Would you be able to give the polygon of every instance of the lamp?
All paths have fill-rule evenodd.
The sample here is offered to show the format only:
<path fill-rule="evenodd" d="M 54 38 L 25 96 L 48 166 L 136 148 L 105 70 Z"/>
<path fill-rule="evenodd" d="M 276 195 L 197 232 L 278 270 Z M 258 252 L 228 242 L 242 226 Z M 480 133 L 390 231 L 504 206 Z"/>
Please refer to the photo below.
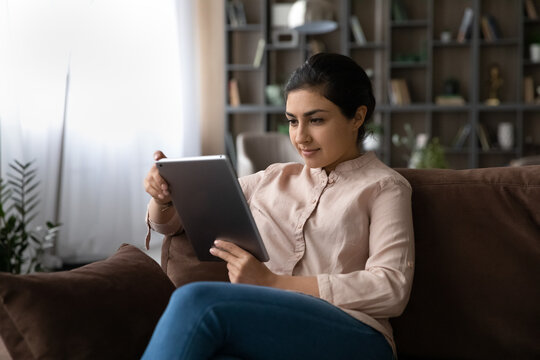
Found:
<path fill-rule="evenodd" d="M 291 29 L 294 29 L 301 33 L 308 34 L 320 34 L 330 32 L 337 28 L 337 23 L 333 18 L 333 11 L 331 3 L 325 0 L 298 0 L 291 7 L 288 18 L 288 24 Z"/>

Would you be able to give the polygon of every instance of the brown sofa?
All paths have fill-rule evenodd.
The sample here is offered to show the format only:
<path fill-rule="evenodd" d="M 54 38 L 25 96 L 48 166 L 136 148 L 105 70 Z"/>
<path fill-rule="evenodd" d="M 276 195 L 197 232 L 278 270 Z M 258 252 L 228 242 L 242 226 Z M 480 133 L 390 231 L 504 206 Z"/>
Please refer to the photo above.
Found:
<path fill-rule="evenodd" d="M 410 301 L 403 315 L 392 320 L 400 359 L 540 359 L 540 166 L 463 170 L 426 170 L 398 169 L 413 186 L 413 211 L 416 246 L 416 272 Z M 163 272 L 144 254 L 134 247 L 124 246 L 108 260 L 67 272 L 16 277 L 0 273 L 0 334 L 15 359 L 136 359 L 140 355 L 156 321 L 174 287 L 191 281 L 207 279 L 226 280 L 225 269 L 221 264 L 198 263 L 185 237 L 178 236 L 164 239 L 162 256 Z"/>
<path fill-rule="evenodd" d="M 540 359 L 540 166 L 493 168 L 466 170 L 399 170 L 409 181 L 414 189 L 412 199 L 416 254 L 415 276 L 410 301 L 404 313 L 392 321 L 400 359 Z"/>

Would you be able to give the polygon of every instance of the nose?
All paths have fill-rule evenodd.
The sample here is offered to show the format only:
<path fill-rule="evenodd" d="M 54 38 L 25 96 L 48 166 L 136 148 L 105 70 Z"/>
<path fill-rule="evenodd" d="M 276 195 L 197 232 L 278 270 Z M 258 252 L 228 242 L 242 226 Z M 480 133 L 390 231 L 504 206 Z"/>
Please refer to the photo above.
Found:
<path fill-rule="evenodd" d="M 308 127 L 304 125 L 300 122 L 295 130 L 295 142 L 299 144 L 301 144 L 309 142 L 311 138 L 309 135 Z"/>

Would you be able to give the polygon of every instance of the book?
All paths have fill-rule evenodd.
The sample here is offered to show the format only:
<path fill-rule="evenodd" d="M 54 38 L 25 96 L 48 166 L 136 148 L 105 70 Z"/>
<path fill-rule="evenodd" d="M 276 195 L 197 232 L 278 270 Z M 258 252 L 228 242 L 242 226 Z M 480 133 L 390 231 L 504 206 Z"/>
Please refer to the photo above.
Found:
<path fill-rule="evenodd" d="M 489 30 L 493 40 L 498 40 L 502 38 L 502 33 L 498 24 L 497 20 L 491 15 L 488 14 L 484 16 L 488 19 L 487 20 Z"/>
<path fill-rule="evenodd" d="M 228 23 L 232 26 L 235 27 L 239 26 L 239 22 L 237 17 L 235 5 L 232 1 L 229 1 L 226 6 Z"/>
<path fill-rule="evenodd" d="M 524 6 L 525 4 L 525 8 L 527 16 L 529 19 L 534 20 L 538 18 L 538 17 L 534 2 L 533 0 L 526 0 Z"/>
<path fill-rule="evenodd" d="M 411 103 L 411 99 L 409 90 L 405 79 L 391 79 L 390 84 L 390 101 L 392 105 L 407 105 Z"/>
<path fill-rule="evenodd" d="M 471 131 L 471 123 L 467 123 L 460 127 L 460 128 L 457 133 L 453 143 L 453 147 L 457 149 L 461 148 L 464 146 L 465 142 L 469 135 Z"/>
<path fill-rule="evenodd" d="M 235 107 L 240 105 L 241 103 L 239 91 L 238 80 L 232 77 L 229 81 L 229 100 L 230 106 L 231 106 Z"/>
<path fill-rule="evenodd" d="M 481 18 L 481 25 L 482 33 L 484 40 L 489 41 L 493 41 L 494 39 L 494 35 L 490 26 L 489 23 L 487 16 L 483 15 Z"/>
<path fill-rule="evenodd" d="M 401 102 L 401 98 L 399 98 L 399 90 L 397 86 L 397 84 L 394 80 L 390 80 L 390 82 L 388 90 L 389 99 L 391 104 L 394 105 L 399 105 Z"/>
<path fill-rule="evenodd" d="M 405 79 L 399 79 L 399 85 L 402 96 L 402 103 L 403 105 L 407 105 L 411 104 L 411 99 L 409 89 L 407 83 Z"/>
<path fill-rule="evenodd" d="M 243 2 L 240 0 L 234 0 L 234 6 L 238 23 L 238 25 L 246 25 L 247 23 L 246 15 Z"/>
<path fill-rule="evenodd" d="M 391 8 L 392 14 L 392 19 L 397 22 L 404 21 L 408 20 L 408 16 L 404 5 L 402 1 L 400 0 L 392 0 Z"/>
<path fill-rule="evenodd" d="M 367 41 L 364 33 L 359 20 L 357 16 L 355 15 L 351 15 L 350 20 L 351 29 L 353 34 L 354 39 L 356 44 L 361 45 L 363 45 L 367 43 Z"/>
<path fill-rule="evenodd" d="M 253 62 L 253 66 L 258 68 L 261 65 L 266 45 L 266 42 L 264 38 L 260 38 L 258 42 Z"/>
<path fill-rule="evenodd" d="M 490 149 L 491 147 L 487 131 L 483 124 L 478 123 L 477 126 L 476 133 L 480 143 L 482 150 L 486 151 Z"/>
<path fill-rule="evenodd" d="M 457 41 L 461 43 L 465 42 L 466 39 L 470 37 L 471 28 L 472 26 L 473 16 L 474 14 L 472 8 L 468 7 L 466 8 L 465 8 L 463 17 L 459 28 L 457 37 Z"/>
<path fill-rule="evenodd" d="M 440 95 L 436 97 L 435 102 L 437 105 L 448 106 L 461 106 L 465 105 L 465 99 L 460 95 Z"/>
<path fill-rule="evenodd" d="M 246 16 L 244 6 L 242 0 L 230 0 L 227 4 L 227 17 L 230 25 L 234 27 L 242 26 L 247 24 Z"/>
<path fill-rule="evenodd" d="M 523 79 L 524 87 L 524 102 L 529 104 L 534 103 L 534 81 L 532 77 L 531 76 L 527 76 Z"/>

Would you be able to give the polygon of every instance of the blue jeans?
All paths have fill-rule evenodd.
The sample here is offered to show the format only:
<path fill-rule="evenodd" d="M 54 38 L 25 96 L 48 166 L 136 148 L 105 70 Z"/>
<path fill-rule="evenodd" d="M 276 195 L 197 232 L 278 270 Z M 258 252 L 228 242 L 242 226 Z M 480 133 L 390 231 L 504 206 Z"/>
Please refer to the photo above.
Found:
<path fill-rule="evenodd" d="M 264 359 L 274 360 L 279 359 L 337 359 L 393 359 L 391 347 L 382 334 L 369 327 L 326 301 L 307 295 L 265 287 L 215 282 L 199 282 L 189 284 L 177 289 L 172 296 L 168 306 L 158 323 L 142 359 L 162 360 L 175 359 L 243 359 L 247 360 Z"/>

